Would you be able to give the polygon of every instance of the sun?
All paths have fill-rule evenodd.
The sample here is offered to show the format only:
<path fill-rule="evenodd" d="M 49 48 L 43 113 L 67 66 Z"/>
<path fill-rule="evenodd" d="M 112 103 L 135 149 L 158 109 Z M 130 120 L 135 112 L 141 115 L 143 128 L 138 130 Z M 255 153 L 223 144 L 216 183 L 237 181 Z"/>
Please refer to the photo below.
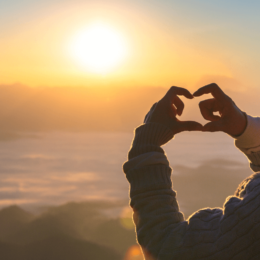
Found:
<path fill-rule="evenodd" d="M 98 22 L 93 24 L 82 30 L 77 33 L 73 38 L 71 46 L 71 53 L 74 58 L 75 59 L 88 70 L 97 73 L 107 73 L 113 69 L 123 61 L 127 54 L 127 48 L 126 43 L 122 35 L 114 29 L 108 25 L 103 23 Z"/>

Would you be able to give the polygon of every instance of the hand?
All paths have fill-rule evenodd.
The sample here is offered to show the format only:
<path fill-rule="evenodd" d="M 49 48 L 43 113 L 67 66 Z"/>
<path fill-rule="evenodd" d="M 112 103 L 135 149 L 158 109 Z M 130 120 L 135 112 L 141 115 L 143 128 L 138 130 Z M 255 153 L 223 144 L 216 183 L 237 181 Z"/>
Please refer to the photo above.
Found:
<path fill-rule="evenodd" d="M 232 136 L 237 136 L 241 135 L 244 131 L 246 127 L 247 123 L 246 115 L 238 108 L 231 98 L 224 93 L 217 84 L 213 83 L 200 88 L 192 95 L 196 97 L 206 94 L 211 93 L 214 98 L 202 101 L 201 101 L 199 105 L 202 116 L 207 120 L 212 121 L 203 126 L 203 131 L 209 132 L 222 131 Z M 219 112 L 220 116 L 214 115 L 213 112 Z"/>
<path fill-rule="evenodd" d="M 182 95 L 189 99 L 193 98 L 192 94 L 187 90 L 183 88 L 175 87 L 171 87 L 164 97 L 158 102 L 154 104 L 148 113 L 145 118 L 144 123 L 152 122 L 162 124 L 168 126 L 175 134 L 184 131 L 200 131 L 204 128 L 200 123 L 192 121 L 181 121 L 176 118 L 176 115 L 181 115 L 184 108 L 184 104 L 181 100 L 177 95 Z"/>

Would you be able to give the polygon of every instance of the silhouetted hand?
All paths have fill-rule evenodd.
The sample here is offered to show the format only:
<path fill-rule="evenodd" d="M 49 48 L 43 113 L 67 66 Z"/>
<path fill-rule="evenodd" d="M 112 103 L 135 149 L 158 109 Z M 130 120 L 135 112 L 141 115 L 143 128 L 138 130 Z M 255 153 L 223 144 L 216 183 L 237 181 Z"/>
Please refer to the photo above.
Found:
<path fill-rule="evenodd" d="M 171 87 L 164 97 L 158 102 L 154 104 L 146 116 L 144 122 L 145 123 L 153 122 L 162 124 L 168 126 L 175 134 L 184 131 L 201 131 L 203 127 L 200 123 L 192 121 L 181 121 L 176 118 L 176 115 L 181 115 L 184 108 L 184 104 L 181 100 L 177 95 L 182 95 L 189 99 L 193 98 L 192 94 L 187 90 L 183 88 L 175 87 Z"/>
<path fill-rule="evenodd" d="M 232 136 L 237 136 L 241 135 L 244 131 L 246 127 L 247 123 L 246 115 L 239 109 L 230 97 L 225 94 L 217 84 L 213 83 L 200 88 L 192 95 L 196 97 L 206 94 L 211 93 L 214 98 L 202 101 L 201 101 L 199 105 L 202 116 L 207 120 L 212 121 L 203 126 L 203 131 L 213 132 L 218 131 L 222 131 Z M 219 112 L 220 116 L 214 115 L 213 112 Z"/>

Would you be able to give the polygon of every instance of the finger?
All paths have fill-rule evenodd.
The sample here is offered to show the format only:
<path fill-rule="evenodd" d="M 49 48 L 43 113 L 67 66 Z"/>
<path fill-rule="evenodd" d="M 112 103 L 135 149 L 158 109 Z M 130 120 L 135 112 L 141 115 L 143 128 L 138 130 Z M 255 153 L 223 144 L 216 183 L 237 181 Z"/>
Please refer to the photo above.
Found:
<path fill-rule="evenodd" d="M 213 112 L 215 112 L 219 111 L 219 109 L 217 103 L 215 99 L 210 99 L 202 101 L 199 104 L 200 110 L 202 115 L 204 119 L 212 121 L 215 121 L 221 119 L 221 117 L 219 116 L 214 115 Z"/>
<path fill-rule="evenodd" d="M 165 97 L 170 99 L 172 103 L 176 95 L 180 95 L 184 96 L 189 99 L 192 99 L 193 97 L 193 95 L 186 89 L 178 87 L 173 86 L 173 88 L 172 86 L 166 94 Z"/>
<path fill-rule="evenodd" d="M 226 97 L 225 93 L 221 90 L 221 89 L 216 83 L 212 83 L 212 84 L 207 85 L 203 87 L 202 87 L 193 93 L 193 96 L 197 97 L 203 95 L 203 94 L 207 94 L 211 93 L 213 97 L 215 97 L 217 99 L 222 99 Z"/>
<path fill-rule="evenodd" d="M 172 118 L 176 118 L 177 112 L 177 111 L 176 107 L 172 104 L 170 104 L 169 109 L 169 116 Z"/>
<path fill-rule="evenodd" d="M 203 130 L 202 131 L 206 132 L 210 132 L 223 131 L 223 125 L 221 121 L 213 121 L 215 122 L 210 122 L 203 126 Z"/>
<path fill-rule="evenodd" d="M 203 130 L 203 126 L 199 123 L 194 121 L 179 121 L 178 124 L 179 122 L 179 127 L 180 131 L 178 132 L 187 131 L 201 131 Z"/>
<path fill-rule="evenodd" d="M 184 109 L 184 104 L 181 99 L 177 96 L 175 96 L 173 100 L 173 104 L 175 105 L 177 114 L 180 116 L 182 113 Z"/>

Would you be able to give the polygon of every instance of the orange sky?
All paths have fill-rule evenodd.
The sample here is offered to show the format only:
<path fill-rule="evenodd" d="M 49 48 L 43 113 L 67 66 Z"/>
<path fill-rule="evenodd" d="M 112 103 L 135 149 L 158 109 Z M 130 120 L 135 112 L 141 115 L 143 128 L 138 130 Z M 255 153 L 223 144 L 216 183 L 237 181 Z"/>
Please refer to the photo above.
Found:
<path fill-rule="evenodd" d="M 1 84 L 10 84 L 17 82 L 31 86 L 162 86 L 167 87 L 172 85 L 193 86 L 205 76 L 218 77 L 226 77 L 234 79 L 246 86 L 257 86 L 256 56 L 254 51 L 250 49 L 255 39 L 247 42 L 243 36 L 250 29 L 251 36 L 256 34 L 250 23 L 241 28 L 237 18 L 241 11 L 242 6 L 230 17 L 232 10 L 227 4 L 227 13 L 222 13 L 222 20 L 218 21 L 217 16 L 221 10 L 216 9 L 212 16 L 206 16 L 199 6 L 203 1 L 198 1 L 197 9 L 177 3 L 170 5 L 169 1 L 164 0 L 164 6 L 155 1 L 148 3 L 139 4 L 135 1 L 127 1 L 123 3 L 115 0 L 108 2 L 91 2 L 86 3 L 67 1 L 61 4 L 59 1 L 47 2 L 44 8 L 40 6 L 41 0 L 34 7 L 22 7 L 21 12 L 14 14 L 11 7 L 6 11 L 4 22 L 5 26 L 0 27 L 0 38 L 1 42 L 0 57 Z M 80 65 L 79 61 L 70 53 L 70 45 L 78 31 L 96 21 L 101 21 L 117 31 L 127 44 L 127 54 L 125 58 L 106 74 L 94 73 Z M 213 4 L 208 6 L 204 4 L 205 10 L 214 8 Z M 12 15 L 15 21 L 10 22 Z M 246 17 L 250 18 L 249 11 Z M 219 5 L 224 7 L 224 2 Z M 250 11 L 254 9 L 252 5 Z"/>

